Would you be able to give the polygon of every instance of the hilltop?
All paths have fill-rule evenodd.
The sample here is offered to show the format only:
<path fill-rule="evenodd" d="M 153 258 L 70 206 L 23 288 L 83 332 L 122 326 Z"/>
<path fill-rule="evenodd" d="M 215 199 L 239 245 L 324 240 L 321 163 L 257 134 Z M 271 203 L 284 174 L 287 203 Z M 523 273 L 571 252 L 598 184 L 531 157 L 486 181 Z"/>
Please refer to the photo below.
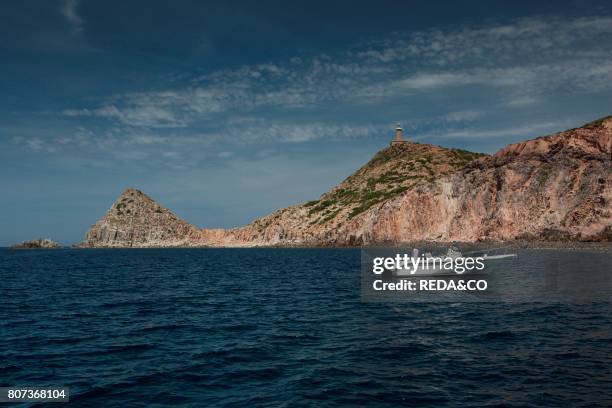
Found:
<path fill-rule="evenodd" d="M 406 143 L 387 147 L 380 151 L 366 164 L 333 189 L 323 195 L 317 200 L 310 201 L 300 205 L 281 209 L 268 216 L 256 220 L 245 227 L 233 231 L 230 244 L 245 242 L 270 243 L 276 245 L 288 244 L 309 245 L 353 245 L 369 242 L 367 225 L 374 215 L 380 213 L 385 207 L 410 191 L 431 191 L 441 180 L 446 179 L 472 161 L 485 155 L 458 149 L 449 149 L 434 145 L 414 143 Z M 214 245 L 224 245 L 223 241 L 216 241 Z M 364 228 L 365 237 L 359 230 Z"/>
<path fill-rule="evenodd" d="M 407 143 L 392 145 L 380 151 L 367 163 L 331 190 L 315 200 L 278 210 L 243 227 L 231 229 L 200 229 L 181 219 L 138 190 L 127 189 L 103 218 L 88 231 L 83 246 L 224 246 L 359 245 L 389 242 L 427 241 L 538 240 L 611 240 L 612 211 L 610 207 L 612 196 L 612 117 L 607 117 L 575 129 L 510 145 L 491 156 L 427 144 Z"/>

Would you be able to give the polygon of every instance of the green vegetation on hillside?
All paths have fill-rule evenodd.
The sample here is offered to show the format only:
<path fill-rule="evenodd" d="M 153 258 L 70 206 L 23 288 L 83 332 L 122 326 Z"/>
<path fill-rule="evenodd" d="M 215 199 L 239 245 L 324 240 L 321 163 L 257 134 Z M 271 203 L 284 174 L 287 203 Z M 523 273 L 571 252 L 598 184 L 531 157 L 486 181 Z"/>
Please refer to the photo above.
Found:
<path fill-rule="evenodd" d="M 446 149 L 435 146 L 415 143 L 392 146 L 380 151 L 365 165 L 345 180 L 335 189 L 326 194 L 319 200 L 315 200 L 305 203 L 304 207 L 308 208 L 308 217 L 315 217 L 311 224 L 322 224 L 332 220 L 346 209 L 346 217 L 350 219 L 366 211 L 376 205 L 400 195 L 416 186 L 434 184 L 439 178 L 459 169 L 483 155 L 460 149 Z"/>
<path fill-rule="evenodd" d="M 476 153 L 461 149 L 451 149 L 452 154 L 454 155 L 455 163 L 458 165 L 462 166 L 478 158 L 485 156 L 485 154 L 481 153 Z"/>

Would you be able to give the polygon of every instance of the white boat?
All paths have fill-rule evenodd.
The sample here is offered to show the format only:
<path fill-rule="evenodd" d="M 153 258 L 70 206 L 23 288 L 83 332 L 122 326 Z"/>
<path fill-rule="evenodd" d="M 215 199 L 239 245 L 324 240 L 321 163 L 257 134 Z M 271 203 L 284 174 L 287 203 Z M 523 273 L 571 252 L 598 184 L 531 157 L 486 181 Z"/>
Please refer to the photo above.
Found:
<path fill-rule="evenodd" d="M 518 256 L 516 255 L 518 254 L 508 254 L 492 255 L 484 254 L 483 257 L 486 260 L 493 260 L 509 258 Z"/>
<path fill-rule="evenodd" d="M 444 269 L 439 259 L 444 259 L 449 258 L 454 259 L 463 257 L 462 253 L 454 247 L 450 247 L 445 255 L 434 256 L 430 253 L 426 253 L 422 256 L 417 268 L 396 269 L 392 272 L 395 277 L 424 276 L 453 276 L 462 275 L 451 269 Z M 515 257 L 518 255 L 514 253 L 504 254 L 489 254 L 485 251 L 481 255 L 475 256 L 470 256 L 473 258 L 482 258 L 484 262 L 495 260 L 505 259 Z M 419 251 L 414 248 L 412 255 L 412 259 L 415 259 L 419 257 Z M 470 271 L 466 271 L 466 273 L 473 273 L 474 270 Z M 480 272 L 478 269 L 476 272 Z M 484 251 L 479 251 L 480 253 Z"/>

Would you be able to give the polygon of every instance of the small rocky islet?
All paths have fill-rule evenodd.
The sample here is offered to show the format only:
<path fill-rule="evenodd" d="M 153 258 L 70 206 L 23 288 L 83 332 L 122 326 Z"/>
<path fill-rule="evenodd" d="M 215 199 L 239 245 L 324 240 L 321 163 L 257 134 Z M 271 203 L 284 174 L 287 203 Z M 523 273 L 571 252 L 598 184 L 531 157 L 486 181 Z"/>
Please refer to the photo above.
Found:
<path fill-rule="evenodd" d="M 13 249 L 57 249 L 63 247 L 59 243 L 47 238 L 39 238 L 37 239 L 24 241 L 14 245 L 9 248 Z"/>

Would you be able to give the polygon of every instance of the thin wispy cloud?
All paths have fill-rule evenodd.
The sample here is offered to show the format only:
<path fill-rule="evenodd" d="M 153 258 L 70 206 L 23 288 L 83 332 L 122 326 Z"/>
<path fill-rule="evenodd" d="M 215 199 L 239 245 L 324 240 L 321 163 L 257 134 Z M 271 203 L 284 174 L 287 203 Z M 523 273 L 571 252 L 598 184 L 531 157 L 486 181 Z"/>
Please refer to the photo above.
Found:
<path fill-rule="evenodd" d="M 229 121 L 233 125 L 222 133 L 211 132 L 182 135 L 171 134 L 162 135 L 136 128 L 126 129 L 115 129 L 99 132 L 80 127 L 69 135 L 44 138 L 38 136 L 26 137 L 21 136 L 12 138 L 12 142 L 34 151 L 61 152 L 87 151 L 92 152 L 101 151 L 111 156 L 118 152 L 125 154 L 126 150 L 134 149 L 139 151 L 150 150 L 151 154 L 161 156 L 171 160 L 180 160 L 195 149 L 204 149 L 214 143 L 223 142 L 226 146 L 251 146 L 263 143 L 296 143 L 312 141 L 323 138 L 333 140 L 360 139 L 384 132 L 386 124 L 362 126 L 336 125 L 321 123 L 313 123 L 291 124 L 254 118 L 244 118 L 246 119 Z M 216 157 L 227 158 L 236 153 L 221 150 Z M 237 127 L 238 122 L 245 126 Z"/>
<path fill-rule="evenodd" d="M 33 151 L 58 152 L 74 150 L 106 152 L 111 158 L 121 153 L 122 159 L 147 160 L 156 157 L 169 163 L 184 166 L 193 149 L 218 144 L 221 150 L 211 155 L 218 158 L 227 158 L 227 147 L 246 145 L 292 144 L 374 138 L 385 134 L 392 121 L 403 121 L 410 133 L 425 141 L 430 137 L 442 140 L 508 139 L 555 130 L 553 123 L 531 119 L 519 126 L 500 123 L 496 129 L 486 122 L 488 116 L 511 108 L 514 112 L 526 111 L 561 92 L 572 94 L 598 92 L 612 88 L 612 41 L 602 41 L 612 37 L 612 18 L 594 17 L 565 20 L 555 18 L 518 20 L 513 23 L 471 29 L 422 31 L 362 45 L 337 55 L 320 55 L 310 58 L 296 57 L 273 63 L 257 64 L 196 75 L 188 73 L 175 74 L 165 89 L 139 91 L 110 95 L 86 106 L 66 108 L 59 113 L 78 127 L 72 134 L 46 138 L 37 136 L 12 139 L 15 143 Z M 379 109 L 395 105 L 399 101 L 407 107 L 405 114 L 384 120 L 355 118 L 321 120 L 320 115 L 331 106 L 349 109 Z M 420 105 L 424 99 L 463 100 L 467 97 L 485 100 L 453 106 L 447 102 L 446 110 L 426 115 L 412 113 L 409 107 Z M 83 20 L 76 14 L 77 2 L 68 0 L 64 5 L 66 18 L 78 26 Z M 82 120 L 97 120 L 95 131 L 83 125 Z"/>
<path fill-rule="evenodd" d="M 263 109 L 273 112 L 310 111 L 330 103 L 349 105 L 375 101 L 381 103 L 396 97 L 418 98 L 421 93 L 443 92 L 463 87 L 482 87 L 507 93 L 506 99 L 515 106 L 526 105 L 547 93 L 561 89 L 582 92 L 612 87 L 612 19 L 607 17 L 568 19 L 556 18 L 527 19 L 508 24 L 452 31 L 429 30 L 363 45 L 361 50 L 353 50 L 333 56 L 321 55 L 310 59 L 294 58 L 284 62 L 252 65 L 195 76 L 186 81 L 173 81 L 170 88 L 160 91 L 146 90 L 113 96 L 95 106 L 65 109 L 62 113 L 67 116 L 96 116 L 128 126 L 153 128 L 186 127 L 202 121 L 219 120 L 228 112 L 251 115 L 254 110 Z M 305 135 L 295 140 L 313 140 Z M 75 3 L 70 2 L 69 10 L 74 10 Z"/>
<path fill-rule="evenodd" d="M 79 0 L 62 0 L 60 12 L 65 18 L 72 26 L 73 33 L 77 34 L 83 30 L 84 19 L 80 16 L 78 12 Z"/>
<path fill-rule="evenodd" d="M 546 133 L 558 131 L 560 126 L 570 126 L 572 121 L 564 121 L 562 122 L 554 122 L 534 123 L 525 125 L 503 128 L 475 129 L 468 129 L 444 131 L 427 135 L 429 137 L 435 137 L 441 139 L 491 139 L 508 137 L 521 136 L 526 138 L 530 138 Z"/>

